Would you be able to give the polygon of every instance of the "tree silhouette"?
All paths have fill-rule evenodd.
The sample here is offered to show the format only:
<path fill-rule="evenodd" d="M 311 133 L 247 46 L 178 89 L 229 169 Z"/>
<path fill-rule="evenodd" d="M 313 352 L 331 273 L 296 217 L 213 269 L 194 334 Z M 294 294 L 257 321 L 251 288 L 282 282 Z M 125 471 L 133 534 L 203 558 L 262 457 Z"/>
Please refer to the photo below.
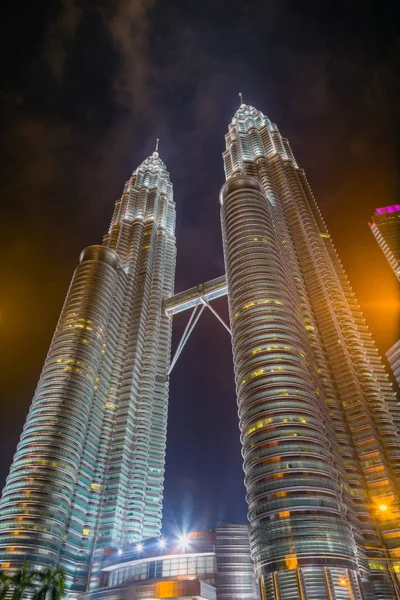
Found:
<path fill-rule="evenodd" d="M 62 567 L 56 566 L 51 566 L 46 572 L 39 574 L 40 580 L 40 587 L 34 596 L 34 600 L 62 600 L 66 592 L 65 571 Z"/>

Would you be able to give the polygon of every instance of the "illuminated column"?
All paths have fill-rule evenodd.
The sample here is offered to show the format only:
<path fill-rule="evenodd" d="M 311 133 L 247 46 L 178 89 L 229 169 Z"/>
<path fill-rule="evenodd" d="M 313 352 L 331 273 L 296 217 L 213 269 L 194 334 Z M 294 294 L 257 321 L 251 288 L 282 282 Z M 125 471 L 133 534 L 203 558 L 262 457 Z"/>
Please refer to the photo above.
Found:
<path fill-rule="evenodd" d="M 79 265 L 75 272 L 46 360 L 31 407 L 4 490 L 0 506 L 0 561 L 11 568 L 18 566 L 26 560 L 36 566 L 46 566 L 57 563 L 66 529 L 83 450 L 87 441 L 89 420 L 92 409 L 98 371 L 118 278 L 119 258 L 113 250 L 100 246 L 91 246 L 82 252 Z"/>
<path fill-rule="evenodd" d="M 225 524 L 217 527 L 215 531 L 216 539 L 215 551 L 216 555 L 217 571 L 217 575 L 216 579 L 218 600 L 251 600 L 258 600 L 258 592 L 254 572 L 254 566 L 251 558 L 249 542 L 249 529 L 247 525 L 239 524 Z"/>
<path fill-rule="evenodd" d="M 266 196 L 262 185 L 254 178 L 239 174 L 229 179 L 222 189 L 220 197 L 222 226 L 235 373 L 250 525 L 250 541 L 257 574 L 268 598 L 279 600 L 296 597 L 308 598 L 308 592 L 316 583 L 320 589 L 318 599 L 330 598 L 344 586 L 358 599 L 360 592 L 356 571 L 358 567 L 356 546 L 351 523 L 352 516 L 343 500 L 343 477 L 339 463 L 337 444 L 327 414 L 319 399 L 311 369 L 314 362 L 309 349 L 298 296 L 279 230 L 274 221 L 273 208 Z"/>

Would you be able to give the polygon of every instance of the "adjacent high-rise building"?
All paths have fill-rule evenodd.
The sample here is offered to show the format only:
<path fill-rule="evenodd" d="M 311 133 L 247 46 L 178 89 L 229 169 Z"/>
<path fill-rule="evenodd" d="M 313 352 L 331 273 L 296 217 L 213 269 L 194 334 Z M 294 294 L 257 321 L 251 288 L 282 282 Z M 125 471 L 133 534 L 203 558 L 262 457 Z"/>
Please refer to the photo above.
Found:
<path fill-rule="evenodd" d="M 400 408 L 303 170 L 298 166 L 287 140 L 261 111 L 242 103 L 229 126 L 224 155 L 226 182 L 220 193 L 221 215 L 234 362 L 250 526 L 250 542 L 263 597 L 268 600 L 315 599 L 399 599 L 397 577 L 400 571 L 400 516 L 399 493 L 400 457 Z"/>
<path fill-rule="evenodd" d="M 168 398 L 168 370 L 170 358 L 171 320 L 162 310 L 162 299 L 173 292 L 176 254 L 175 231 L 175 208 L 169 175 L 159 153 L 155 152 L 136 169 L 126 184 L 122 196 L 116 203 L 110 228 L 101 245 L 88 247 L 82 252 L 66 298 L 4 490 L 0 505 L 0 564 L 3 569 L 15 569 L 27 559 L 36 569 L 59 563 L 66 568 L 69 588 L 78 592 L 88 589 L 88 572 L 92 572 L 91 585 L 96 586 L 98 565 L 106 548 L 119 548 L 128 543 L 156 536 L 160 533 L 163 490 Z"/>
<path fill-rule="evenodd" d="M 386 354 L 386 355 L 394 376 L 400 388 L 400 339 L 394 345 L 390 347 Z"/>
<path fill-rule="evenodd" d="M 380 247 L 398 279 L 400 280 L 400 204 L 396 204 L 376 209 L 369 223 L 370 228 Z M 400 387 L 400 339 L 385 353 L 395 378 Z"/>
<path fill-rule="evenodd" d="M 400 204 L 377 208 L 369 223 L 371 230 L 398 279 L 400 280 Z"/>

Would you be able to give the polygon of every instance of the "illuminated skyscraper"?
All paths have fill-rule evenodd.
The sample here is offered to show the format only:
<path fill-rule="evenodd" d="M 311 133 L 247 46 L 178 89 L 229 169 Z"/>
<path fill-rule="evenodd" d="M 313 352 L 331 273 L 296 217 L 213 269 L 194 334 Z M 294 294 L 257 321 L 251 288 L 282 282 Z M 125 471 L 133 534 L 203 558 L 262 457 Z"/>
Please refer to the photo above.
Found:
<path fill-rule="evenodd" d="M 173 292 L 176 254 L 175 233 L 175 208 L 169 174 L 155 151 L 133 174 L 126 184 L 122 196 L 116 203 L 110 228 L 101 246 L 91 246 L 82 252 L 68 292 L 3 493 L 0 505 L 0 563 L 3 568 L 14 569 L 27 560 L 37 568 L 59 563 L 67 568 L 69 586 L 76 591 L 87 590 L 88 572 L 92 569 L 92 584 L 96 586 L 96 564 L 100 561 L 105 548 L 118 548 L 125 544 L 159 535 L 161 525 L 168 394 L 168 369 L 170 357 L 171 321 L 162 310 L 162 299 Z"/>
<path fill-rule="evenodd" d="M 385 353 L 395 378 L 400 387 L 400 339 Z"/>
<path fill-rule="evenodd" d="M 369 225 L 374 236 L 398 279 L 400 280 L 400 204 L 397 204 L 376 209 Z M 387 358 L 399 386 L 400 386 L 400 339 L 386 353 Z"/>
<path fill-rule="evenodd" d="M 400 280 L 400 204 L 386 206 L 388 207 L 377 208 L 369 224 L 372 232 L 376 239 L 389 263 L 399 280 Z"/>
<path fill-rule="evenodd" d="M 253 107 L 242 103 L 229 126 L 224 157 L 226 180 L 220 196 L 222 227 L 231 328 L 252 552 L 264 596 L 267 600 L 312 599 L 393 599 L 396 575 L 400 570 L 400 526 L 399 481 L 400 467 L 399 406 L 302 168 L 298 166 L 289 145 L 269 119 Z"/>

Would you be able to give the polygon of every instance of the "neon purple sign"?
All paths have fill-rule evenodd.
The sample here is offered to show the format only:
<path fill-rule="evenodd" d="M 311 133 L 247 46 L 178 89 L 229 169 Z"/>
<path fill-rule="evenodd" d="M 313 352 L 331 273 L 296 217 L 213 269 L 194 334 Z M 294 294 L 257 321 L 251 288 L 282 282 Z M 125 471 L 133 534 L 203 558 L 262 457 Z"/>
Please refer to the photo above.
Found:
<path fill-rule="evenodd" d="M 400 211 L 400 204 L 394 204 L 396 205 L 386 206 L 388 207 L 378 208 L 376 209 L 376 213 L 380 215 L 383 214 L 391 213 L 395 212 Z"/>

